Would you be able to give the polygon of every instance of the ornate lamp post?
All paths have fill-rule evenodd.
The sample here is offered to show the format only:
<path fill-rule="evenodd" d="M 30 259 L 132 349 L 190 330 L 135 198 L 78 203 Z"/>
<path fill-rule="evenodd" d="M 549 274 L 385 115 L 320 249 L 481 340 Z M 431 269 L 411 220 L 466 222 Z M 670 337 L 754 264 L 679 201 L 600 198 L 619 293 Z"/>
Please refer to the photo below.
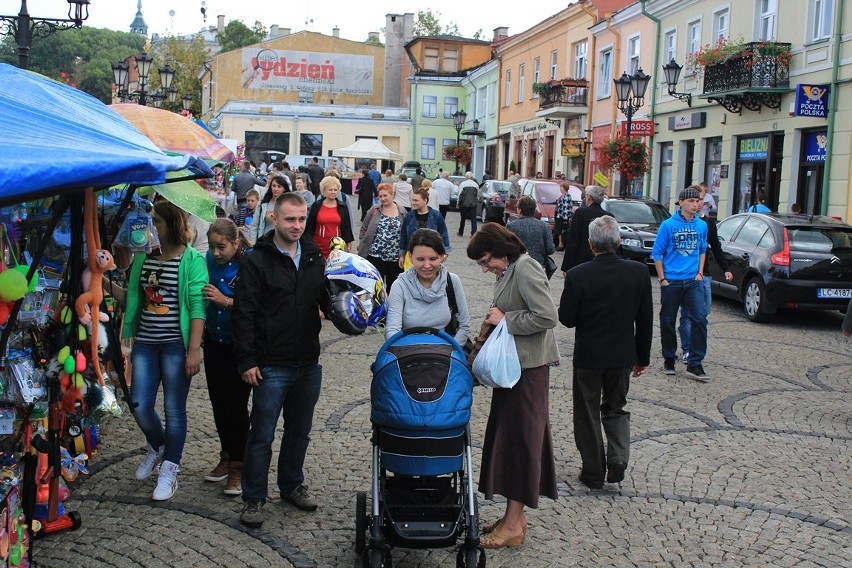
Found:
<path fill-rule="evenodd" d="M 17 16 L 10 16 L 0 15 L 0 35 L 14 35 L 18 48 L 19 68 L 27 69 L 30 49 L 34 37 L 45 38 L 51 35 L 57 31 L 80 28 L 88 17 L 88 6 L 91 0 L 67 0 L 69 6 L 67 19 L 56 19 L 34 18 L 29 14 L 26 0 L 22 0 L 20 10 Z"/>
<path fill-rule="evenodd" d="M 135 100 L 142 105 L 146 105 L 150 100 L 158 109 L 167 97 L 172 103 L 176 100 L 177 91 L 171 87 L 176 72 L 168 64 L 158 70 L 160 81 L 160 89 L 153 93 L 149 93 L 149 85 L 150 73 L 153 60 L 146 52 L 135 57 L 135 64 L 138 76 L 138 91 L 128 92 L 129 84 L 129 66 L 124 60 L 113 65 L 114 81 L 117 88 L 117 96 L 126 100 Z"/>
<path fill-rule="evenodd" d="M 192 107 L 193 99 L 192 100 L 192 95 L 188 94 L 187 94 L 183 96 L 181 100 L 182 108 L 185 111 L 190 111 Z"/>
<path fill-rule="evenodd" d="M 632 121 L 634 113 L 644 104 L 644 96 L 651 78 L 648 74 L 647 76 L 640 67 L 632 76 L 628 76 L 626 72 L 623 72 L 622 76 L 614 81 L 619 110 L 624 113 L 627 119 L 626 126 L 626 134 L 628 138 L 631 136 Z M 627 194 L 627 177 L 621 176 L 621 189 L 620 191 L 622 196 Z"/>
<path fill-rule="evenodd" d="M 686 101 L 687 105 L 691 107 L 691 93 L 680 93 L 676 92 L 676 87 L 683 66 L 678 64 L 673 58 L 670 62 L 662 67 L 668 89 L 668 94 L 683 101 Z"/>
<path fill-rule="evenodd" d="M 467 114 L 464 110 L 460 110 L 452 114 L 453 124 L 457 134 L 456 147 L 458 148 L 460 142 L 460 134 L 466 119 Z M 455 175 L 460 175 L 458 157 L 455 160 Z"/>

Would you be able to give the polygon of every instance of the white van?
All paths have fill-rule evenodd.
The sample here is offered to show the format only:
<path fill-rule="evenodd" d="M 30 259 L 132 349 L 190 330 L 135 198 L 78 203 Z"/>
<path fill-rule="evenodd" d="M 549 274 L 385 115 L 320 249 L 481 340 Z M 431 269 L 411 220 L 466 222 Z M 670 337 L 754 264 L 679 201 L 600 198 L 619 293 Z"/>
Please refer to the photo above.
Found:
<path fill-rule="evenodd" d="M 354 173 L 354 170 L 345 164 L 341 159 L 334 157 L 328 157 L 316 156 L 319 165 L 325 170 L 330 169 L 333 162 L 336 166 L 336 169 L 342 174 L 347 172 Z M 308 166 L 313 160 L 315 156 L 305 155 L 287 155 L 285 160 L 289 165 L 292 170 L 296 170 L 300 166 Z"/>

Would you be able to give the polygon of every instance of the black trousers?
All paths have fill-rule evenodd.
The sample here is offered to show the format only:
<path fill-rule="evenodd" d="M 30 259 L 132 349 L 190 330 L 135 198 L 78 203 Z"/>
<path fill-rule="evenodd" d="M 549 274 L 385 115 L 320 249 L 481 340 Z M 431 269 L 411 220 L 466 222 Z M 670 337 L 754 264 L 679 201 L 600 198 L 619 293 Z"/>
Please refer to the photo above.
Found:
<path fill-rule="evenodd" d="M 377 257 L 371 256 L 366 257 L 378 270 L 380 274 L 384 277 L 385 283 L 385 290 L 388 295 L 392 285 L 400 274 L 401 274 L 402 270 L 399 266 L 398 261 L 385 261 Z"/>
<path fill-rule="evenodd" d="M 252 389 L 251 385 L 243 381 L 237 368 L 232 345 L 219 342 L 213 339 L 209 334 L 205 334 L 203 349 L 205 372 L 213 413 L 214 422 L 219 436 L 222 450 L 227 452 L 231 461 L 243 461 L 247 436 L 249 428 L 249 416 L 247 405 Z"/>
<path fill-rule="evenodd" d="M 443 218 L 446 219 L 447 214 L 449 210 L 449 205 L 439 205 L 439 211 Z"/>
<path fill-rule="evenodd" d="M 626 404 L 631 368 L 583 369 L 575 367 L 573 371 L 573 415 L 575 442 L 582 459 L 581 479 L 591 485 L 604 484 L 607 464 L 622 462 L 627 464 L 629 459 L 630 429 L 630 413 L 623 410 Z M 602 430 L 606 433 L 607 445 L 605 451 L 602 436 Z"/>

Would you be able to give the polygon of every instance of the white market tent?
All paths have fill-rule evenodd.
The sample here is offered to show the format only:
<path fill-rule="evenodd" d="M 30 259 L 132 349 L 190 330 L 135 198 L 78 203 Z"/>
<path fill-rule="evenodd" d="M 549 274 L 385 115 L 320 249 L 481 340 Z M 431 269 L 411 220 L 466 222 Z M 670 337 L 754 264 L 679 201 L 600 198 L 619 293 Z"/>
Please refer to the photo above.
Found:
<path fill-rule="evenodd" d="M 346 158 L 363 158 L 381 160 L 401 160 L 402 156 L 388 148 L 376 139 L 360 139 L 353 143 L 344 147 L 332 150 L 332 156 Z"/>

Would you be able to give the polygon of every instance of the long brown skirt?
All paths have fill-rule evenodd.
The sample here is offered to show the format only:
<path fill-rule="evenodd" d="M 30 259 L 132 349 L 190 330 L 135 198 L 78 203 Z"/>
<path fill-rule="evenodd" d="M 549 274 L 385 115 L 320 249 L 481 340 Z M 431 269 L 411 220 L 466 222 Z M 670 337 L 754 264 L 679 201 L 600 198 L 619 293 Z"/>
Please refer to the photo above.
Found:
<path fill-rule="evenodd" d="M 493 499 L 494 494 L 502 495 L 508 499 L 518 501 L 531 508 L 537 508 L 540 495 L 557 500 L 557 488 L 553 447 L 549 417 L 549 366 L 543 366 L 523 370 L 519 382 L 511 389 L 494 389 L 483 448 L 479 487 L 486 499 Z"/>

